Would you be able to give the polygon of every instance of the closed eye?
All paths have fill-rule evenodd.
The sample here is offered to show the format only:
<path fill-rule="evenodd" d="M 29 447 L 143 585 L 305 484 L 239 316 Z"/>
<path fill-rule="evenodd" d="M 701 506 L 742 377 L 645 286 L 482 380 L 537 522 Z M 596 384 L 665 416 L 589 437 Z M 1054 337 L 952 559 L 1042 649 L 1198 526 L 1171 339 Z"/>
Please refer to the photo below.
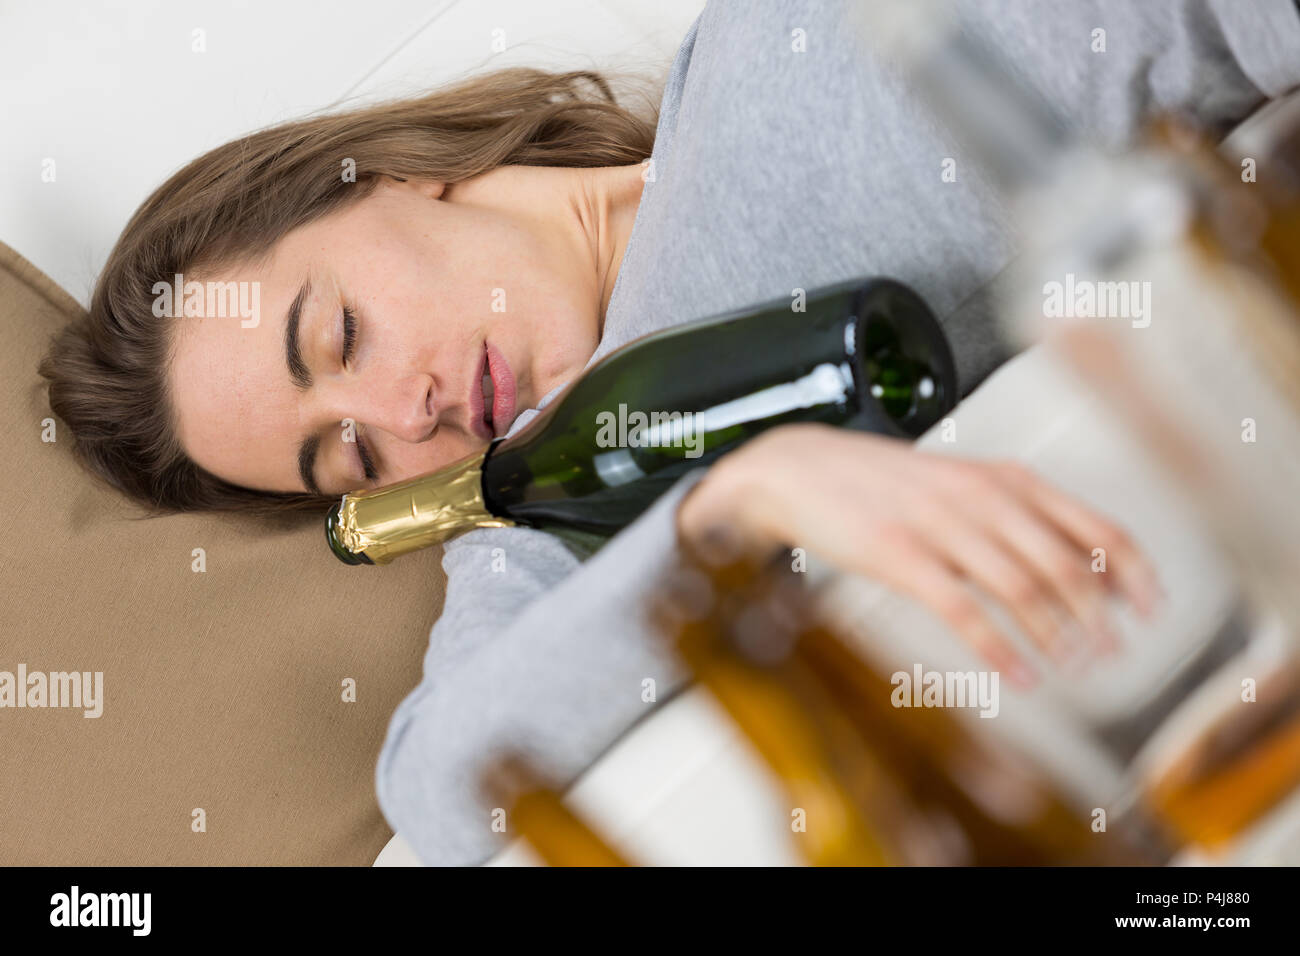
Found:
<path fill-rule="evenodd" d="M 377 471 L 361 436 L 358 434 L 356 443 L 366 479 L 370 481 L 377 481 Z"/>
<path fill-rule="evenodd" d="M 355 348 L 357 325 L 355 314 L 346 305 L 343 309 L 343 336 L 342 359 L 345 365 L 351 359 Z"/>
<path fill-rule="evenodd" d="M 357 322 L 356 317 L 352 310 L 345 306 L 343 310 L 343 333 L 342 360 L 345 366 L 354 356 L 357 333 Z M 358 432 L 355 442 L 366 479 L 372 481 L 377 481 L 377 471 L 363 439 Z"/>

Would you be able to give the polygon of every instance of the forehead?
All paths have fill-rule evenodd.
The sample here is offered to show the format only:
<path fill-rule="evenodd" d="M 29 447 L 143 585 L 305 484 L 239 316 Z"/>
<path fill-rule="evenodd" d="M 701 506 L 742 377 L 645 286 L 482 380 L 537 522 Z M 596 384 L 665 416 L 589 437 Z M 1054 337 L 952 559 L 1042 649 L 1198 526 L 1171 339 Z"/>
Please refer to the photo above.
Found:
<path fill-rule="evenodd" d="M 168 382 L 181 444 L 199 465 L 225 479 L 256 488 L 283 489 L 299 485 L 291 451 L 300 436 L 298 419 L 300 395 L 289 379 L 284 360 L 284 329 L 287 311 L 308 271 L 305 257 L 287 241 L 267 261 L 187 276 L 175 309 L 172 356 Z M 313 297 L 322 293 L 319 283 L 314 283 Z"/>

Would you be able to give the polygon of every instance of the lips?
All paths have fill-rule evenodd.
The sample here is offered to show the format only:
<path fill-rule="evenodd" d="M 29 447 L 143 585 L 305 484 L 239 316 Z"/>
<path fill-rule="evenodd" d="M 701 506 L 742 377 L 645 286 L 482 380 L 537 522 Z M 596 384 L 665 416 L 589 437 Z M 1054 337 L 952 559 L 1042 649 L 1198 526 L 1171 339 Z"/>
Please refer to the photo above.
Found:
<path fill-rule="evenodd" d="M 516 398 L 516 385 L 513 373 L 503 354 L 492 343 L 485 343 L 490 392 L 485 391 L 485 400 L 490 394 L 491 416 L 491 427 L 495 436 L 502 436 L 507 433 L 515 418 Z"/>
<path fill-rule="evenodd" d="M 509 365 L 499 350 L 489 343 L 485 343 L 485 347 L 475 374 L 470 384 L 469 405 L 470 427 L 478 437 L 489 440 L 504 435 L 514 421 L 515 405 L 515 380 Z"/>

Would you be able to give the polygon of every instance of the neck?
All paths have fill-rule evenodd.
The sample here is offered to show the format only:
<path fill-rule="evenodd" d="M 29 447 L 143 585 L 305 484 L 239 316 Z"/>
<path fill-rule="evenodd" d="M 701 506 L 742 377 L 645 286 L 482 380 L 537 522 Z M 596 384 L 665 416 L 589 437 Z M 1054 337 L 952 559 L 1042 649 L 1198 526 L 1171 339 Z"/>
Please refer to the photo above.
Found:
<path fill-rule="evenodd" d="M 639 206 L 643 183 L 640 165 L 577 170 L 578 187 L 573 198 L 572 209 L 577 218 L 587 256 L 594 269 L 602 327 Z"/>

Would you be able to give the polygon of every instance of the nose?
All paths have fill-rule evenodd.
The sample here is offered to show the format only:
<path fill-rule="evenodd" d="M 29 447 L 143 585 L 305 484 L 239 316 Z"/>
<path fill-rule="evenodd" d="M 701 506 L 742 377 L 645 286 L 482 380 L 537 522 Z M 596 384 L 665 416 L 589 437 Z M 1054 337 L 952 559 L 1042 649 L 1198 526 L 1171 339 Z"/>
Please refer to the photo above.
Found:
<path fill-rule="evenodd" d="M 357 382 L 360 387 L 354 393 L 353 416 L 373 427 L 381 429 L 404 441 L 415 443 L 423 442 L 431 437 L 439 422 L 439 409 L 432 377 L 426 374 L 417 374 L 404 377 L 386 387 Z"/>

